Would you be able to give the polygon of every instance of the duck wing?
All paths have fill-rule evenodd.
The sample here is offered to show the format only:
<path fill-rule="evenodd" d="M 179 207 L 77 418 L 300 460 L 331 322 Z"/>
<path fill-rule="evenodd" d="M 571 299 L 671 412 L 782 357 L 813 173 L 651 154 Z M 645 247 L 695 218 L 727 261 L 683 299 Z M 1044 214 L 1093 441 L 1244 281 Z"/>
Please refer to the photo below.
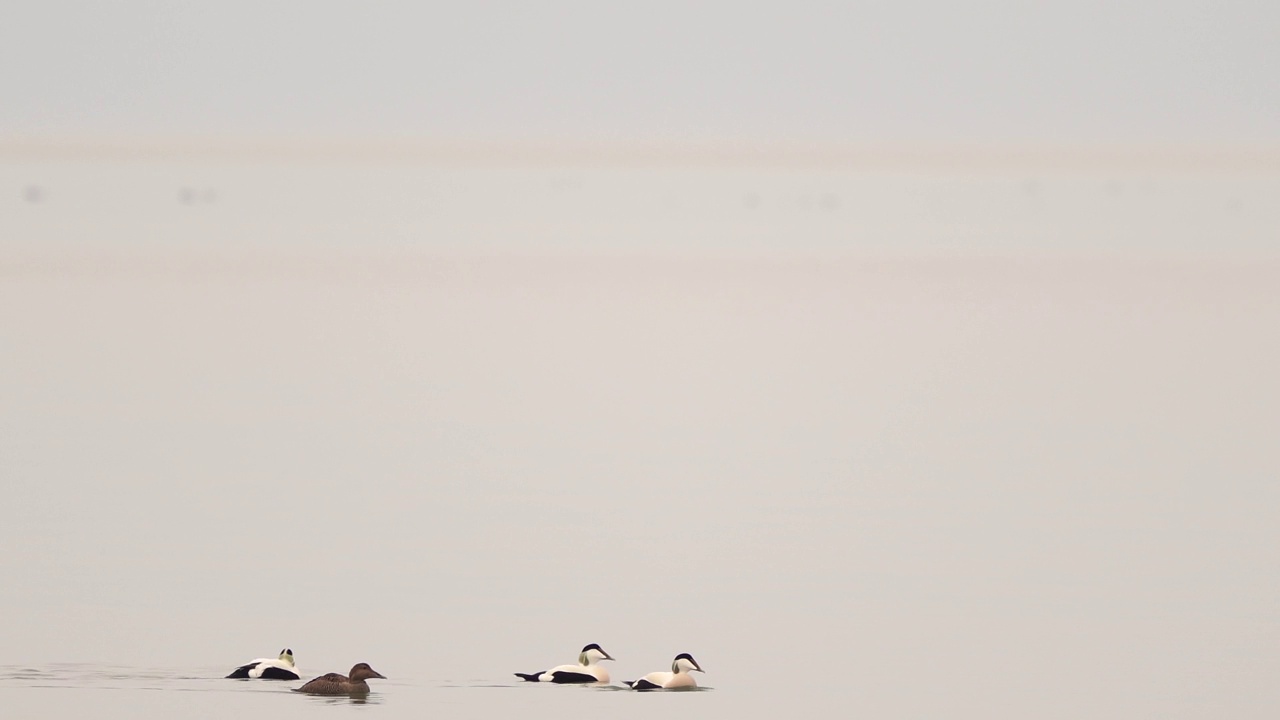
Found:
<path fill-rule="evenodd" d="M 350 682 L 346 676 L 338 673 L 329 673 L 309 681 L 296 691 L 301 692 L 319 694 L 348 694 Z"/>
<path fill-rule="evenodd" d="M 667 687 L 672 678 L 673 673 L 660 671 L 650 673 L 638 680 L 629 683 L 630 687 L 636 690 L 646 690 L 661 689 Z"/>
<path fill-rule="evenodd" d="M 271 665 L 262 668 L 258 677 L 262 679 L 277 680 L 297 680 L 301 678 L 295 671 L 275 665 Z"/>
<path fill-rule="evenodd" d="M 248 664 L 238 667 L 225 677 L 231 679 L 250 679 L 250 671 L 258 665 L 259 661 L 255 661 Z"/>
<path fill-rule="evenodd" d="M 627 685 L 633 689 L 638 690 L 646 690 L 661 689 L 662 685 L 655 684 L 645 679 L 639 679 L 641 680 L 627 682 Z"/>
<path fill-rule="evenodd" d="M 570 671 L 551 671 L 551 682 L 559 684 L 574 684 L 593 683 L 600 682 L 598 678 L 592 674 Z"/>

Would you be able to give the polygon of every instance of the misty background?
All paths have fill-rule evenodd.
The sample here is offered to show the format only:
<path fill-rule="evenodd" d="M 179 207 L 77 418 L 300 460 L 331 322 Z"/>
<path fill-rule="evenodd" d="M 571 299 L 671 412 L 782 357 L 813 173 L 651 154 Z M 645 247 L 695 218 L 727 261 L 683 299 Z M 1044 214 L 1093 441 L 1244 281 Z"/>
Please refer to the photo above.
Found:
<path fill-rule="evenodd" d="M 335 704 L 325 710 L 462 716 L 769 717 L 801 711 L 883 717 L 1268 717 L 1280 701 L 1280 565 L 1276 565 L 1280 314 L 1280 92 L 1274 3 L 693 4 L 50 3 L 9 7 L 0 30 L 0 369 L 0 710 L 15 717 L 313 716 L 317 705 L 270 684 L 223 681 L 233 666 L 292 647 L 307 677 L 368 661 L 386 676 L 367 705 Z M 712 692 L 656 695 L 516 685 L 513 675 L 571 661 L 591 641 L 615 655 L 614 683 L 666 668 L 677 651 L 697 656 Z"/>
<path fill-rule="evenodd" d="M 1058 2 L 896 3 L 601 3 L 226 2 L 215 4 L 55 2 L 11 6 L 0 35 L 1 132 L 7 137 L 200 135 L 288 137 L 377 136 L 479 140 L 724 143 L 1227 145 L 1276 144 L 1280 91 L 1268 70 L 1280 64 L 1280 9 L 1268 2 Z"/>

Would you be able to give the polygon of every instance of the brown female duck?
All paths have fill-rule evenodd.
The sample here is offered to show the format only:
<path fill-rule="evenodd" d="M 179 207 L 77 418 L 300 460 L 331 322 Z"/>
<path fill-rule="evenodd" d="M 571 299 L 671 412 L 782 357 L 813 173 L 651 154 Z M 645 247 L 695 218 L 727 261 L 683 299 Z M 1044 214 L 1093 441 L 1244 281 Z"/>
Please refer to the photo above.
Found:
<path fill-rule="evenodd" d="M 338 673 L 329 673 L 309 681 L 296 691 L 310 694 L 329 695 L 354 695 L 367 694 L 371 691 L 365 680 L 371 678 L 387 679 L 382 675 L 374 670 L 366 663 L 359 663 L 352 667 L 349 676 L 345 676 Z"/>

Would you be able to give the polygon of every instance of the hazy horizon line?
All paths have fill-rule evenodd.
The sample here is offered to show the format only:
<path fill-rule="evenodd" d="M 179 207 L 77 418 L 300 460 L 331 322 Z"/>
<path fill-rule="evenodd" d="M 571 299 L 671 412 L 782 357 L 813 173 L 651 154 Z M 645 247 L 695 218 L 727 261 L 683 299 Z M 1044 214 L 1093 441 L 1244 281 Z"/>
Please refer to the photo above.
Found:
<path fill-rule="evenodd" d="M 680 165 L 857 168 L 909 167 L 942 168 L 1039 166 L 1060 169 L 1108 167 L 1145 167 L 1155 169 L 1280 171 L 1280 142 L 1264 144 L 1191 143 L 1009 142 L 856 142 L 790 140 L 538 139 L 320 134 L 303 136 L 199 134 L 138 135 L 102 134 L 0 135 L 0 161 L 64 160 L 201 160 L 296 162 L 364 162 L 373 164 L 632 165 Z"/>

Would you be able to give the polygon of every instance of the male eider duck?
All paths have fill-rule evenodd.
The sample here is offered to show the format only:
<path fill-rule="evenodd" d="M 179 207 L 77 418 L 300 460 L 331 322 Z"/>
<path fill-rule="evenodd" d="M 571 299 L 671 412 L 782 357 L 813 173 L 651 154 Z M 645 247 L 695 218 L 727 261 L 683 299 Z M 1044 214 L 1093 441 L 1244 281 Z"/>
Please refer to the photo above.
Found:
<path fill-rule="evenodd" d="M 305 693 L 321 695 L 362 695 L 370 693 L 370 689 L 365 680 L 371 678 L 387 679 L 382 675 L 374 670 L 366 663 L 358 663 L 352 667 L 349 676 L 345 676 L 338 673 L 330 673 L 313 679 L 294 691 Z"/>
<path fill-rule="evenodd" d="M 242 679 L 299 680 L 300 676 L 295 664 L 292 650 L 287 648 L 282 650 L 278 658 L 272 659 L 256 659 L 249 663 L 236 668 L 227 678 Z"/>
<path fill-rule="evenodd" d="M 635 690 L 676 689 L 683 688 L 693 688 L 698 687 L 690 671 L 704 672 L 690 654 L 683 653 L 676 656 L 672 664 L 670 672 L 659 671 L 650 673 L 639 680 L 624 683 Z"/>
<path fill-rule="evenodd" d="M 607 683 L 611 680 L 607 671 L 595 662 L 614 659 L 597 644 L 592 643 L 584 647 L 580 653 L 577 665 L 561 665 L 548 670 L 528 674 L 522 673 L 514 673 L 527 682 L 548 682 L 562 684 Z"/>

